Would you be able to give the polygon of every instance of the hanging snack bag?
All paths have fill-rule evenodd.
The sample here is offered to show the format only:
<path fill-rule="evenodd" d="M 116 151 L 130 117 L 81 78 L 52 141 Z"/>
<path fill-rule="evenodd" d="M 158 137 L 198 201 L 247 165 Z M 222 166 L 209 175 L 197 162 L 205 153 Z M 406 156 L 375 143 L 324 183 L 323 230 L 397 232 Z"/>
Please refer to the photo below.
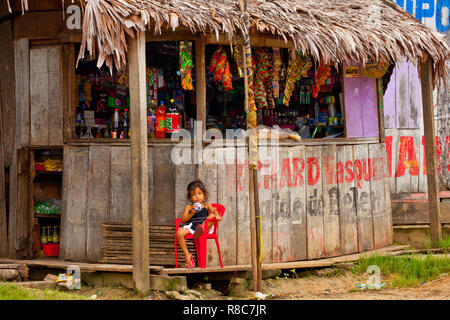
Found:
<path fill-rule="evenodd" d="M 316 74 L 314 78 L 314 81 L 311 88 L 312 88 L 313 96 L 315 98 L 317 98 L 320 90 L 320 88 L 330 76 L 331 72 L 331 66 L 327 65 L 325 65 L 322 60 L 317 70 Z"/>
<path fill-rule="evenodd" d="M 192 73 L 193 64 L 192 53 L 192 43 L 188 41 L 180 41 L 179 49 L 180 59 L 180 69 L 181 85 L 184 90 L 193 90 Z"/>

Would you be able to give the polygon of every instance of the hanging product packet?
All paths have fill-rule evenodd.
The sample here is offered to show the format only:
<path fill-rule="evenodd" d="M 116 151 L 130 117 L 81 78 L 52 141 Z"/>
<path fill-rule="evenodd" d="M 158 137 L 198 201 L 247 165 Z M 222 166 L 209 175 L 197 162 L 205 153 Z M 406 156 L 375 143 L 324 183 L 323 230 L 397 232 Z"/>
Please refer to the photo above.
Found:
<path fill-rule="evenodd" d="M 321 61 L 318 68 L 314 78 L 314 81 L 311 88 L 312 88 L 313 96 L 315 98 L 317 98 L 320 90 L 320 88 L 330 76 L 331 74 L 331 66 L 329 65 L 324 64 L 323 61 Z"/>
<path fill-rule="evenodd" d="M 254 85 L 254 89 L 255 103 L 259 109 L 268 107 L 266 96 L 266 89 L 265 85 L 264 80 L 268 78 L 269 69 L 268 68 L 268 58 L 266 53 L 264 49 L 255 49 L 254 65 L 255 75 Z"/>
<path fill-rule="evenodd" d="M 193 90 L 192 71 L 193 66 L 192 53 L 192 43 L 188 41 L 180 41 L 179 47 L 180 61 L 180 69 L 181 85 L 184 90 Z"/>
<path fill-rule="evenodd" d="M 300 52 L 296 52 L 294 57 L 290 60 L 286 76 L 286 82 L 283 99 L 283 104 L 288 106 L 293 91 L 295 87 L 295 83 L 303 76 L 305 76 L 308 70 L 312 67 L 312 63 L 310 57 L 302 55 Z"/>
<path fill-rule="evenodd" d="M 273 48 L 273 56 L 272 54 L 273 61 L 272 76 L 272 80 L 273 94 L 275 99 L 279 97 L 280 91 L 280 87 L 279 83 L 280 79 L 280 74 L 282 63 L 281 55 L 280 50 L 279 48 Z"/>
<path fill-rule="evenodd" d="M 274 73 L 273 54 L 273 50 L 267 48 L 266 51 L 268 62 L 267 66 L 268 70 L 268 75 L 264 82 L 267 94 L 266 93 L 266 98 L 268 106 L 268 108 L 273 109 L 276 107 L 275 103 L 274 84 L 273 77 Z"/>
<path fill-rule="evenodd" d="M 230 70 L 229 63 L 227 59 L 226 52 L 220 45 L 219 47 L 214 53 L 211 59 L 210 64 L 209 72 L 213 74 L 213 80 L 217 86 L 219 81 L 221 81 L 225 91 L 232 90 L 232 76 Z"/>
<path fill-rule="evenodd" d="M 239 45 L 234 45 L 236 46 L 232 47 L 233 53 L 233 57 L 237 66 L 238 70 L 237 80 L 243 77 L 244 77 L 243 63 L 243 59 L 242 47 Z"/>

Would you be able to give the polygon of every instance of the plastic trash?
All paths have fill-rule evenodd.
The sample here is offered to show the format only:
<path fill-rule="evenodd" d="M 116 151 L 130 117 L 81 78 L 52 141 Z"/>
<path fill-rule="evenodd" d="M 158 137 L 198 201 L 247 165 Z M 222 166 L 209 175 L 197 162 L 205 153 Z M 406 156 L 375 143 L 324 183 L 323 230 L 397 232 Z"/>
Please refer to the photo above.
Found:
<path fill-rule="evenodd" d="M 266 299 L 267 295 L 266 295 L 261 292 L 256 292 L 255 295 L 256 298 L 264 300 Z"/>

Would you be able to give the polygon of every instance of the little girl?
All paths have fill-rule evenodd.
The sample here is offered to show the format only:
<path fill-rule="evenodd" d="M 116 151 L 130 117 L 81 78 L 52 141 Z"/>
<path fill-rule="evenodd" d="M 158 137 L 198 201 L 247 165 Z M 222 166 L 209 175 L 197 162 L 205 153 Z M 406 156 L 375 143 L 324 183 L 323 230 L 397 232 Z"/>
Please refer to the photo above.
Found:
<path fill-rule="evenodd" d="M 214 218 L 218 221 L 221 221 L 221 216 L 211 204 L 207 202 L 208 193 L 202 181 L 197 180 L 190 183 L 187 188 L 187 199 L 188 203 L 185 208 L 181 218 L 184 225 L 183 227 L 178 229 L 177 234 L 178 242 L 185 256 L 185 263 L 187 268 L 194 268 L 195 264 L 191 254 L 189 252 L 186 245 L 185 236 L 189 233 L 191 233 L 195 239 L 199 238 L 204 232 L 203 224 L 206 219 Z M 214 228 L 211 228 L 215 222 L 210 221 L 207 227 L 209 233 L 212 233 Z"/>

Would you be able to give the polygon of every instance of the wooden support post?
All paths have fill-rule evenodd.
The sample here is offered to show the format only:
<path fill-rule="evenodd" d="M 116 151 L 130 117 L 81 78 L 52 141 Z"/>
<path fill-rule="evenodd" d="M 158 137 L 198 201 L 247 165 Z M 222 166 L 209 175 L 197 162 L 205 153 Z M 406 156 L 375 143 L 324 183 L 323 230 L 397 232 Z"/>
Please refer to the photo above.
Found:
<path fill-rule="evenodd" d="M 441 239 L 442 239 L 442 233 L 440 219 L 440 206 L 439 187 L 437 165 L 436 143 L 435 130 L 433 99 L 432 68 L 432 61 L 429 59 L 420 65 L 420 72 L 422 95 L 424 130 L 427 174 L 428 196 L 428 200 L 430 220 L 430 230 L 432 243 L 435 243 Z"/>
<path fill-rule="evenodd" d="M 0 257 L 4 257 L 8 256 L 8 243 L 7 224 L 6 207 L 5 178 L 4 155 L 4 150 L 3 146 L 4 142 L 3 127 L 3 107 L 0 98 Z M 1 87 L 0 90 L 1 93 Z"/>
<path fill-rule="evenodd" d="M 256 108 L 254 101 L 253 93 L 249 85 L 253 80 L 251 69 L 251 47 L 249 33 L 250 26 L 249 17 L 247 11 L 247 0 L 240 0 L 239 3 L 241 12 L 244 18 L 247 31 L 243 35 L 243 64 L 244 74 L 245 96 L 245 110 L 247 114 L 247 129 L 250 129 L 249 144 L 249 194 L 250 216 L 251 250 L 251 255 L 253 282 L 254 291 L 261 291 L 262 273 L 261 265 L 260 226 L 260 219 L 257 170 L 258 141 L 256 129 L 257 124 L 254 120 L 256 117 Z"/>
<path fill-rule="evenodd" d="M 202 127 L 201 130 L 196 130 L 195 135 L 201 132 L 201 136 L 196 138 L 202 142 L 201 144 L 203 147 L 203 139 L 206 129 L 206 74 L 205 51 L 205 35 L 200 35 L 198 40 L 195 41 L 195 57 L 196 79 L 196 120 L 201 122 Z M 199 179 L 199 164 L 195 164 L 195 175 L 196 179 Z M 198 156 L 197 154 L 194 156 Z"/>
<path fill-rule="evenodd" d="M 148 155 L 147 136 L 146 113 L 146 85 L 145 32 L 141 31 L 137 31 L 135 39 L 129 39 L 129 51 L 128 55 L 129 67 L 130 113 L 130 126 L 132 173 L 132 246 L 133 268 L 133 278 L 134 288 L 142 293 L 146 293 L 149 289 L 150 284 L 149 275 L 149 226 L 148 171 Z"/>
<path fill-rule="evenodd" d="M 376 81 L 377 99 L 378 120 L 379 128 L 379 139 L 380 143 L 385 143 L 385 133 L 384 112 L 384 106 L 383 93 L 384 95 L 383 88 L 383 80 L 384 79 L 380 78 L 375 80 Z"/>
<path fill-rule="evenodd" d="M 251 164 L 248 169 L 249 171 L 249 198 L 250 216 L 251 254 L 252 273 L 253 283 L 254 292 L 261 291 L 258 279 L 258 263 L 257 254 L 258 250 L 257 246 L 256 227 L 255 218 L 256 214 L 255 201 L 255 191 L 254 193 L 255 185 L 255 176 L 253 173 L 253 170 Z"/>

